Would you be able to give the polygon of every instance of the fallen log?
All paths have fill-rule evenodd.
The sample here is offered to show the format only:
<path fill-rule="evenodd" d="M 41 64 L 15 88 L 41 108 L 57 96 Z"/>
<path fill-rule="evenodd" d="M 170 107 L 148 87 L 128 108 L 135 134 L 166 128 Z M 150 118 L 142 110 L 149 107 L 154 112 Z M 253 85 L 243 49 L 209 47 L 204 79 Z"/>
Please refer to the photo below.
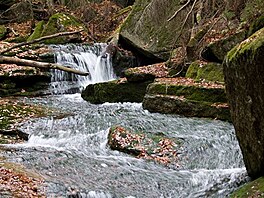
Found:
<path fill-rule="evenodd" d="M 13 49 L 21 47 L 25 45 L 28 45 L 40 42 L 41 41 L 57 37 L 71 35 L 79 33 L 83 31 L 84 30 L 77 30 L 79 31 L 67 32 L 62 32 L 46 36 L 40 37 L 40 38 L 29 41 L 16 44 L 0 52 L 0 54 L 3 54 L 12 50 Z"/>
<path fill-rule="evenodd" d="M 23 59 L 15 57 L 11 57 L 3 56 L 0 55 L 0 64 L 15 64 L 21 66 L 26 66 L 40 68 L 52 69 L 56 69 L 67 72 L 72 73 L 83 76 L 86 76 L 90 74 L 88 72 L 84 72 L 67 67 L 57 64 L 52 63 L 40 62 L 31 60 Z"/>

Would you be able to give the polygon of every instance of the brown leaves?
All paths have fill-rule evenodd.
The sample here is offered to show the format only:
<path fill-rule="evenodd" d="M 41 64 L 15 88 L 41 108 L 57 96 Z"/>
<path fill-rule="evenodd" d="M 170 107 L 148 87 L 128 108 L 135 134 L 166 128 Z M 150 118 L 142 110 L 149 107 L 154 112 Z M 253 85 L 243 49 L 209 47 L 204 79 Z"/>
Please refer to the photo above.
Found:
<path fill-rule="evenodd" d="M 195 86 L 207 88 L 224 88 L 224 86 L 225 85 L 211 82 L 197 82 L 190 78 L 178 77 L 176 78 L 161 78 L 155 79 L 155 82 L 162 83 L 172 84 L 177 85 L 191 86 Z"/>
<path fill-rule="evenodd" d="M 111 149 L 118 150 L 130 154 L 134 155 L 138 158 L 146 159 L 155 161 L 164 165 L 172 164 L 178 168 L 178 157 L 177 151 L 179 146 L 175 139 L 171 139 L 164 136 L 140 132 L 132 132 L 122 127 L 118 126 L 114 127 L 110 130 L 108 143 L 109 143 Z"/>
<path fill-rule="evenodd" d="M 37 197 L 42 198 L 40 197 L 45 197 L 44 193 L 39 189 L 40 186 L 43 182 L 43 180 L 36 178 L 30 177 L 25 174 L 25 172 L 17 172 L 13 169 L 6 168 L 1 166 L 0 171 L 0 191 L 3 192 L 8 192 L 12 194 L 12 197 Z"/>

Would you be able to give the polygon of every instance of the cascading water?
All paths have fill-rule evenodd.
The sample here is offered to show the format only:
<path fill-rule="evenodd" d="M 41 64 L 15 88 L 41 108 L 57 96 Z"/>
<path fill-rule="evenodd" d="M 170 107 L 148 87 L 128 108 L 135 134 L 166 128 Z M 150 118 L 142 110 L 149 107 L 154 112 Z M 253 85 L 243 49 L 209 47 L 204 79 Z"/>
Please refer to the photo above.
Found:
<path fill-rule="evenodd" d="M 56 63 L 78 70 L 86 72 L 90 74 L 86 77 L 78 75 L 72 74 L 67 73 L 63 71 L 53 70 L 52 75 L 51 91 L 56 94 L 71 93 L 80 91 L 84 87 L 90 84 L 107 81 L 117 78 L 114 73 L 112 65 L 111 58 L 106 52 L 107 44 L 96 44 L 92 46 L 76 45 L 63 45 L 51 46 L 55 53 L 55 59 Z"/>
<path fill-rule="evenodd" d="M 23 101 L 59 109 L 69 115 L 59 119 L 52 117 L 40 118 L 28 121 L 21 126 L 21 130 L 30 134 L 29 142 L 16 145 L 8 145 L 3 152 L 6 158 L 14 162 L 18 162 L 40 173 L 46 179 L 46 189 L 47 197 L 109 198 L 183 198 L 214 197 L 218 198 L 227 197 L 236 188 L 247 179 L 242 157 L 238 143 L 235 137 L 233 126 L 229 123 L 216 120 L 180 117 L 176 115 L 164 115 L 156 113 L 150 113 L 142 109 L 142 105 L 137 103 L 119 103 L 94 105 L 82 100 L 80 94 L 69 94 L 65 95 L 55 95 L 36 98 L 23 98 Z M 180 167 L 168 167 L 133 157 L 110 149 L 107 145 L 108 128 L 115 125 L 120 125 L 135 130 L 139 130 L 151 133 L 162 133 L 168 137 L 181 139 L 184 143 L 179 153 L 179 161 Z M 80 63 L 77 69 L 82 70 L 89 70 L 90 74 L 97 71 L 90 62 L 97 63 L 102 61 L 104 45 L 99 45 L 99 48 L 93 48 L 94 55 L 82 48 L 66 46 L 58 46 L 63 52 L 57 54 L 58 61 L 77 66 L 76 62 Z M 80 85 L 113 78 L 113 73 L 107 73 L 103 68 L 102 76 L 92 75 L 86 78 L 75 76 L 73 80 Z M 65 80 L 63 76 L 56 75 L 57 80 Z M 105 73 L 110 74 L 104 78 Z M 82 64 L 82 60 L 88 61 Z"/>

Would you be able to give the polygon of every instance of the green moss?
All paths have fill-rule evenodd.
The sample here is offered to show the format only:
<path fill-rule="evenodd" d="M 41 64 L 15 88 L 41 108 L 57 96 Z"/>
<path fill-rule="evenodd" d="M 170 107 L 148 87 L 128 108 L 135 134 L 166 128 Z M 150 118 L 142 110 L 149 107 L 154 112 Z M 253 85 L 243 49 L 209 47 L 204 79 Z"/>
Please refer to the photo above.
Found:
<path fill-rule="evenodd" d="M 186 76 L 187 78 L 191 78 L 195 80 L 195 81 L 206 80 L 204 81 L 220 82 L 224 82 L 224 78 L 223 69 L 222 65 L 217 63 L 201 63 L 198 61 L 194 61 L 189 67 L 187 71 Z"/>
<path fill-rule="evenodd" d="M 72 27 L 79 28 L 77 29 L 83 28 L 82 24 L 74 17 L 73 16 L 62 13 L 58 13 L 53 15 L 49 18 L 49 19 L 48 23 L 45 25 L 43 30 L 41 34 L 41 36 L 45 36 L 53 34 L 60 32 L 68 31 L 67 28 Z M 67 42 L 67 38 L 65 35 L 64 37 L 60 37 L 49 39 L 44 42 L 47 44 L 59 44 Z"/>
<path fill-rule="evenodd" d="M 184 96 L 185 99 L 196 101 L 201 101 L 213 103 L 217 102 L 224 103 L 226 102 L 226 95 L 224 89 L 209 88 L 205 88 L 196 86 L 192 86 L 174 85 L 155 83 L 153 83 L 149 85 L 147 90 L 147 94 L 160 94 L 176 96 Z"/>
<path fill-rule="evenodd" d="M 264 197 L 264 177 L 263 177 L 258 178 L 258 179 L 248 183 L 243 186 L 237 190 L 233 193 L 232 192 L 231 198 L 240 198 L 257 197 Z"/>
<path fill-rule="evenodd" d="M 45 22 L 43 21 L 39 21 L 41 22 L 38 22 L 34 30 L 34 31 L 28 39 L 27 41 L 30 41 L 41 37 L 43 29 L 44 29 Z"/>
<path fill-rule="evenodd" d="M 7 32 L 7 30 L 5 26 L 4 25 L 0 25 L 0 40 L 5 37 L 5 36 Z"/>
<path fill-rule="evenodd" d="M 233 61 L 238 57 L 243 54 L 245 54 L 246 55 L 248 51 L 252 51 L 253 56 L 254 56 L 254 51 L 255 53 L 257 49 L 264 45 L 264 28 L 262 28 L 251 36 L 238 45 L 228 52 L 226 59 L 227 62 L 229 62 Z M 247 57 L 248 59 L 253 60 L 254 58 L 255 57 Z"/>

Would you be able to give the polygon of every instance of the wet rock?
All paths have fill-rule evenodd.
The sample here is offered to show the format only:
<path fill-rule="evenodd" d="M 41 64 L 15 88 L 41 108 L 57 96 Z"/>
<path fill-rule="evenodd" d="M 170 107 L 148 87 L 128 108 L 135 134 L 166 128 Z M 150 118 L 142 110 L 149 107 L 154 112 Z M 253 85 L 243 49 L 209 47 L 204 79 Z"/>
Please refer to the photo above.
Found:
<path fill-rule="evenodd" d="M 234 124 L 236 133 L 242 152 L 246 168 L 250 177 L 256 178 L 264 175 L 264 113 L 263 115 L 264 109 L 264 75 L 263 77 L 264 69 L 263 65 L 264 59 L 263 55 L 264 51 L 264 27 L 247 39 L 231 50 L 228 54 L 224 63 L 224 70 L 226 86 L 227 97 L 230 105 L 233 124 Z"/>
<path fill-rule="evenodd" d="M 191 79 L 181 78 L 176 78 L 172 79 L 160 79 L 153 83 L 148 86 L 146 94 L 143 101 L 143 108 L 148 110 L 151 112 L 155 112 L 173 114 L 177 114 L 192 117 L 204 117 L 213 118 L 217 119 L 230 121 L 230 115 L 228 106 L 226 103 L 226 98 L 224 89 L 223 85 L 204 83 L 199 83 L 195 82 Z"/>
<path fill-rule="evenodd" d="M 187 71 L 186 76 L 187 78 L 191 78 L 195 80 L 196 81 L 208 81 L 225 83 L 224 82 L 223 66 L 222 65 L 218 63 L 208 62 L 198 61 L 194 61 L 196 62 L 192 62 Z"/>
<path fill-rule="evenodd" d="M 50 74 L 47 72 L 41 72 L 40 70 L 30 67 L 19 66 L 13 65 L 3 65 L 0 70 L 0 96 L 6 96 L 17 95 L 24 96 L 41 95 L 45 94 L 45 90 L 46 90 L 50 81 Z"/>
<path fill-rule="evenodd" d="M 155 134 L 137 131 L 132 131 L 127 129 L 120 126 L 115 126 L 110 129 L 108 137 L 108 144 L 111 149 L 126 153 L 138 157 L 136 158 L 141 158 L 154 161 L 165 165 L 172 164 L 177 167 L 179 166 L 178 161 L 178 152 L 182 143 L 182 140 L 178 140 L 175 138 L 169 138 L 161 134 Z"/>
<path fill-rule="evenodd" d="M 119 79 L 121 80 L 116 80 L 108 82 L 99 83 L 93 84 L 88 85 L 82 92 L 82 95 L 81 93 L 83 99 L 92 103 L 98 104 L 106 102 L 142 102 L 143 98 L 144 97 L 147 85 L 152 82 L 150 82 L 132 83 L 126 81 L 128 80 L 125 79 Z"/>

